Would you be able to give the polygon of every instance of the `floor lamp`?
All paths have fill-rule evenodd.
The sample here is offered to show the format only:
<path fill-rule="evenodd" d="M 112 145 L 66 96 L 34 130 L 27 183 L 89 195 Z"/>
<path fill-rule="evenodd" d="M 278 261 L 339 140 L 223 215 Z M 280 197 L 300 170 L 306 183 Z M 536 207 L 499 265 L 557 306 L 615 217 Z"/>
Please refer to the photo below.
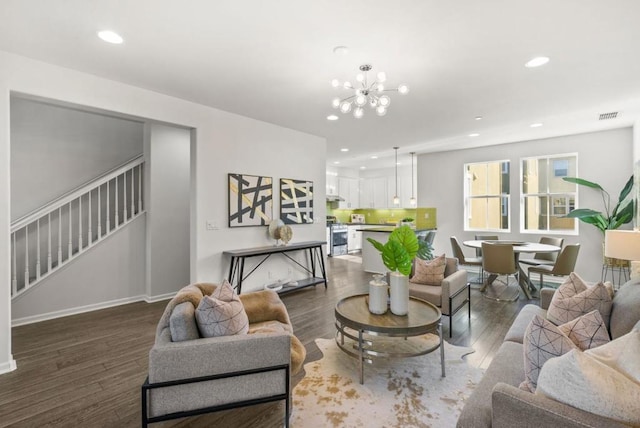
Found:
<path fill-rule="evenodd" d="M 604 255 L 611 258 L 623 260 L 634 261 L 640 260 L 640 230 L 607 230 L 605 234 L 605 238 Z M 630 272 L 631 277 L 639 276 L 637 272 Z M 619 274 L 619 283 L 622 270 Z"/>

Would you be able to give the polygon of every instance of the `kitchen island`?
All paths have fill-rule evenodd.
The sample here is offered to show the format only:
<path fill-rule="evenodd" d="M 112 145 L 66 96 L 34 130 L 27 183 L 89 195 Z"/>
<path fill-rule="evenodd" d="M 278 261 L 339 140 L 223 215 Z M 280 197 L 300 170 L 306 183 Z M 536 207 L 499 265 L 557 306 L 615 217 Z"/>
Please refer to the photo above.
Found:
<path fill-rule="evenodd" d="M 394 231 L 397 227 L 393 226 L 380 226 L 382 227 L 366 228 L 358 230 L 363 234 L 362 247 L 362 265 L 365 272 L 376 273 L 386 273 L 388 270 L 382 261 L 381 253 L 366 239 L 371 238 L 383 244 L 385 244 L 388 240 L 390 233 Z M 435 229 L 415 229 L 415 233 L 426 232 Z"/>

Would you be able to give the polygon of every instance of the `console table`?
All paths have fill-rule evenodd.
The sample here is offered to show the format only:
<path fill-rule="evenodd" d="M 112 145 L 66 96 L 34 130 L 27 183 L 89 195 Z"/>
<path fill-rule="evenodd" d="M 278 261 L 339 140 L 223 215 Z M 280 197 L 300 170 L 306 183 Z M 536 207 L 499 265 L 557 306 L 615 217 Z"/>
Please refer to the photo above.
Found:
<path fill-rule="evenodd" d="M 264 263 L 272 254 L 281 254 L 311 274 L 311 277 L 303 279 L 297 281 L 298 285 L 290 287 L 283 287 L 279 292 L 280 294 L 306 287 L 318 284 L 324 282 L 326 289 L 327 285 L 326 273 L 322 245 L 327 243 L 324 241 L 308 241 L 306 242 L 294 243 L 283 246 L 268 246 L 224 251 L 223 254 L 231 257 L 228 281 L 236 290 L 240 295 L 242 287 L 242 282 Z M 308 259 L 311 266 L 306 266 L 291 257 L 288 253 L 295 251 L 308 251 Z M 257 265 L 249 272 L 245 276 L 244 271 L 245 259 L 252 257 L 263 257 Z M 320 266 L 322 277 L 316 277 L 316 265 Z"/>

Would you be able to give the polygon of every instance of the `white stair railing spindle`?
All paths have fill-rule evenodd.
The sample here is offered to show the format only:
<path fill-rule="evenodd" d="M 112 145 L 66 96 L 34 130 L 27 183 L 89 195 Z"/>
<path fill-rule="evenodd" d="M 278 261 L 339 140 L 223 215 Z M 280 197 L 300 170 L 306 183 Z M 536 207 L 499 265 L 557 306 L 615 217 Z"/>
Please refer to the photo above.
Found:
<path fill-rule="evenodd" d="M 58 232 L 57 239 L 58 245 L 57 266 L 59 267 L 62 263 L 63 259 L 62 248 L 62 208 L 61 206 L 58 210 Z"/>
<path fill-rule="evenodd" d="M 92 191 L 91 189 L 88 193 L 88 235 L 87 244 L 89 247 L 93 243 L 92 212 L 92 201 L 91 194 L 92 196 Z"/>
<path fill-rule="evenodd" d="M 97 205 L 98 203 L 97 212 L 98 218 L 97 225 L 98 231 L 97 236 L 98 234 L 98 240 L 102 238 L 102 219 L 101 221 L 102 216 L 101 213 L 102 209 L 101 188 L 103 186 L 99 186 L 98 189 L 98 198 Z"/>
<path fill-rule="evenodd" d="M 41 255 L 40 232 L 40 220 L 36 220 L 36 240 L 37 238 L 36 245 L 36 280 L 40 280 L 41 270 Z"/>
<path fill-rule="evenodd" d="M 132 168 L 131 171 L 131 206 L 130 210 L 132 219 L 135 214 L 134 192 L 134 174 L 135 168 Z"/>
<path fill-rule="evenodd" d="M 143 171 L 142 169 L 143 167 L 141 163 L 138 168 L 138 175 L 139 173 L 138 182 L 138 213 L 139 213 L 143 210 L 142 203 L 142 177 Z"/>
<path fill-rule="evenodd" d="M 82 222 L 83 217 L 82 214 L 82 195 L 78 200 L 78 209 L 79 207 L 78 214 L 78 252 L 82 251 L 83 245 L 83 240 L 82 231 L 83 233 Z"/>
<path fill-rule="evenodd" d="M 73 255 L 72 236 L 72 202 L 69 202 L 68 212 L 69 216 L 68 227 L 68 255 L 67 260 L 71 259 L 72 255 Z"/>
<path fill-rule="evenodd" d="M 116 175 L 115 182 L 115 186 L 114 209 L 115 213 L 114 214 L 115 228 L 119 228 L 119 211 L 118 190 L 118 178 Z"/>
<path fill-rule="evenodd" d="M 123 175 L 123 223 L 127 221 L 128 219 L 127 188 L 127 175 L 126 170 Z"/>
<path fill-rule="evenodd" d="M 48 218 L 47 225 L 48 223 L 47 252 L 47 269 L 46 273 L 49 273 L 52 269 L 52 236 L 51 213 L 48 213 Z"/>
<path fill-rule="evenodd" d="M 110 222 L 110 182 L 111 181 L 107 182 L 106 197 L 106 233 L 108 233 L 111 231 Z"/>
<path fill-rule="evenodd" d="M 28 226 L 29 225 L 25 226 L 25 260 L 24 281 L 24 289 L 28 288 L 29 284 L 29 252 L 28 231 Z"/>
<path fill-rule="evenodd" d="M 13 255 L 12 268 L 12 295 L 15 295 L 17 292 L 17 261 L 16 238 L 16 233 L 18 232 L 14 232 L 13 234 L 12 232 L 12 251 Z"/>

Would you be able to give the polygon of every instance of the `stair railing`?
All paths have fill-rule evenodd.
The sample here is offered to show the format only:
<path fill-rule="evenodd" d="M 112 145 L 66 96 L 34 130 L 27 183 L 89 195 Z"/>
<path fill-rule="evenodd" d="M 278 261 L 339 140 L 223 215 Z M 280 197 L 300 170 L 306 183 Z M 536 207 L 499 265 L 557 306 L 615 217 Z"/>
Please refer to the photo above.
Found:
<path fill-rule="evenodd" d="M 64 195 L 15 221 L 11 226 L 11 265 L 12 271 L 11 290 L 12 298 L 17 297 L 60 268 L 137 217 L 144 212 L 143 197 L 144 159 L 141 155 Z"/>

